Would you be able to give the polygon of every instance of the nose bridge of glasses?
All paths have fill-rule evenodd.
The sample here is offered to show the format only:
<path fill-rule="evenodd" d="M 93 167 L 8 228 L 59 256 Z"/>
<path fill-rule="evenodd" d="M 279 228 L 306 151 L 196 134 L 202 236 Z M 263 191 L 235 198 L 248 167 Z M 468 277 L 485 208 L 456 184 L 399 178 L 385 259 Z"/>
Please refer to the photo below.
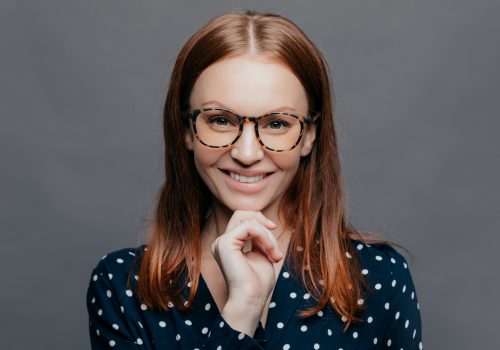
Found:
<path fill-rule="evenodd" d="M 249 128 L 248 132 L 250 133 L 249 137 L 254 138 L 256 139 L 257 143 L 260 143 L 259 136 L 258 128 L 259 122 L 260 117 L 250 116 L 240 116 L 240 134 L 238 138 L 239 139 L 245 138 L 245 126 L 246 124 L 248 129 Z"/>

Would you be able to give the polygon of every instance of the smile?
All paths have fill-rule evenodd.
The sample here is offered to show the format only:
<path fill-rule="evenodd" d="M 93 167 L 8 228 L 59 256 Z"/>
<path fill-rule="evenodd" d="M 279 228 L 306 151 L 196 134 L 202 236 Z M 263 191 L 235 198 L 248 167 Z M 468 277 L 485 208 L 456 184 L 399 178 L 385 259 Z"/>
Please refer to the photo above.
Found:
<path fill-rule="evenodd" d="M 230 177 L 234 180 L 243 183 L 253 183 L 257 182 L 261 180 L 265 177 L 265 174 L 262 174 L 258 176 L 252 176 L 252 177 L 240 175 L 236 173 L 230 172 L 229 173 Z"/>

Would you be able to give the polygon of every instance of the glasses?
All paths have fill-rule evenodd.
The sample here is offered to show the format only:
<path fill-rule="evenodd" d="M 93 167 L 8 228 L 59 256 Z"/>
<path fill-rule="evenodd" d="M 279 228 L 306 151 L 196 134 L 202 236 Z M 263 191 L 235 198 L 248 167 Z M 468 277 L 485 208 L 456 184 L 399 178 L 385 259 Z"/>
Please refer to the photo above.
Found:
<path fill-rule="evenodd" d="M 258 116 L 242 116 L 230 110 L 222 108 L 204 108 L 183 112 L 184 116 L 190 118 L 197 139 L 204 145 L 213 148 L 220 148 L 227 147 L 235 143 L 239 138 L 243 131 L 243 125 L 245 121 L 250 121 L 254 123 L 256 136 L 260 144 L 266 149 L 277 152 L 289 151 L 296 147 L 301 140 L 305 126 L 309 126 L 313 122 L 311 118 L 301 115 L 285 112 L 273 112 Z"/>

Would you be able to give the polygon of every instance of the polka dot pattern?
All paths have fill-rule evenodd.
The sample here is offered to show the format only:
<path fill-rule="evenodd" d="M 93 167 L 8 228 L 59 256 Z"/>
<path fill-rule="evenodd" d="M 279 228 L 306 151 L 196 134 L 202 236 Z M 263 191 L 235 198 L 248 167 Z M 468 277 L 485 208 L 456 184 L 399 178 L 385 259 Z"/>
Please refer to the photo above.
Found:
<path fill-rule="evenodd" d="M 269 307 L 265 330 L 261 322 L 252 336 L 231 327 L 231 322 L 222 317 L 202 277 L 198 282 L 198 293 L 192 309 L 185 312 L 178 311 L 172 302 L 168 302 L 168 311 L 160 311 L 149 307 L 139 301 L 136 291 L 136 283 L 139 279 L 137 265 L 133 263 L 146 247 L 115 251 L 103 256 L 91 274 L 87 294 L 87 305 L 92 349 L 141 349 L 174 348 L 189 350 L 209 350 L 238 349 L 243 350 L 276 349 L 290 350 L 299 349 L 324 349 L 347 350 L 355 348 L 367 349 L 381 346 L 390 349 L 423 349 L 419 305 L 417 296 L 406 260 L 397 251 L 386 245 L 353 241 L 353 245 L 345 250 L 346 261 L 359 260 L 361 275 L 366 279 L 369 289 L 355 300 L 364 310 L 361 323 L 352 325 L 344 332 L 346 317 L 337 315 L 331 307 L 327 306 L 309 318 L 300 318 L 296 312 L 315 305 L 315 299 L 310 291 L 305 290 L 286 263 L 279 274 Z M 194 283 L 189 282 L 185 292 L 185 297 Z"/>

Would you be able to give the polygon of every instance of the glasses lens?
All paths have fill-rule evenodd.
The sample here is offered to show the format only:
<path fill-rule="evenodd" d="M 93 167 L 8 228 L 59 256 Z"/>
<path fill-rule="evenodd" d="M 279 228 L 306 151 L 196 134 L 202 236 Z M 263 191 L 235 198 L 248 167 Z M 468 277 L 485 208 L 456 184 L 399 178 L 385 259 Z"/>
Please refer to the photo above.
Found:
<path fill-rule="evenodd" d="M 258 128 L 259 135 L 262 142 L 266 147 L 279 151 L 288 150 L 292 148 L 298 141 L 300 137 L 302 128 L 299 119 L 290 115 L 277 113 L 273 113 L 262 117 L 259 121 Z"/>
<path fill-rule="evenodd" d="M 239 119 L 235 114 L 228 111 L 214 109 L 210 110 L 202 111 L 196 120 L 196 131 L 198 136 L 202 142 L 208 145 L 217 147 L 226 146 L 232 143 L 238 135 L 239 129 Z"/>

